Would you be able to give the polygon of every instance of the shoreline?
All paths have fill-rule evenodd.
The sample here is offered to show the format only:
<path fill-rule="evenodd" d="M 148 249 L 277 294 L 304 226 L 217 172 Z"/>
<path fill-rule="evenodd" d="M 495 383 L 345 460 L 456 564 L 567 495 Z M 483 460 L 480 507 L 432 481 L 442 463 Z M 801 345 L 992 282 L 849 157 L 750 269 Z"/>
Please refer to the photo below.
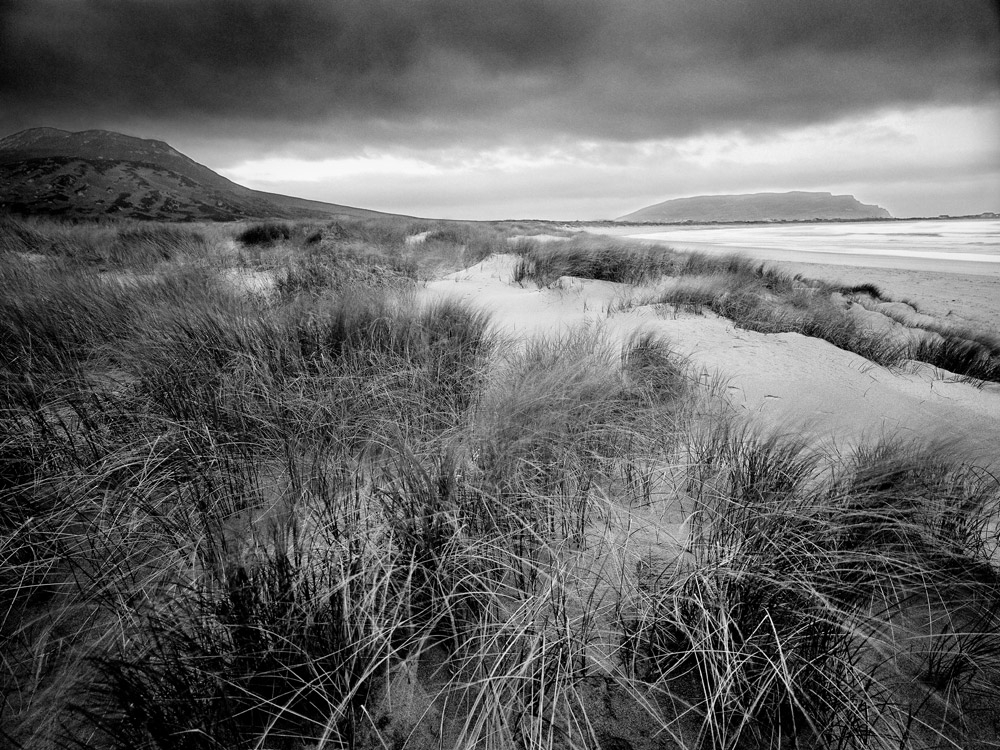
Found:
<path fill-rule="evenodd" d="M 739 253 L 767 263 L 792 274 L 846 286 L 874 283 L 892 300 L 913 303 L 919 310 L 953 322 L 992 332 L 1000 331 L 1000 263 L 892 255 L 803 251 L 778 248 L 727 245 L 699 242 L 683 242 L 634 237 L 636 227 L 595 227 L 583 228 L 591 234 L 617 237 L 634 242 L 666 246 L 679 251 L 718 254 Z"/>

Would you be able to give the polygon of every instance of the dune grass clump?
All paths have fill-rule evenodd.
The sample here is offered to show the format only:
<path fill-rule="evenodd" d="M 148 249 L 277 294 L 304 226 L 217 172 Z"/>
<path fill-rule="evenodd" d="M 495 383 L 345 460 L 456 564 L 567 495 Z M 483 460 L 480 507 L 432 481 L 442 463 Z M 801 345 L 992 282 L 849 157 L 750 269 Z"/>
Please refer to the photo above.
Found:
<path fill-rule="evenodd" d="M 379 289 L 404 287 L 419 279 L 419 264 L 416 259 L 405 257 L 401 252 L 381 253 L 360 250 L 351 246 L 340 247 L 320 245 L 289 258 L 284 267 L 277 270 L 276 287 L 280 295 L 291 299 L 300 294 L 319 295 L 338 290 L 370 288 Z"/>
<path fill-rule="evenodd" d="M 142 279 L 108 278 L 94 271 L 63 265 L 43 266 L 15 259 L 4 259 L 0 264 L 0 278 L 8 291 L 0 299 L 0 332 L 0 365 L 4 377 L 38 386 L 55 384 L 63 374 L 74 371 L 130 337 L 141 320 L 154 315 L 161 309 L 172 309 L 186 301 L 194 305 L 207 304 L 221 289 L 213 277 L 199 270 L 182 269 L 161 276 Z"/>
<path fill-rule="evenodd" d="M 860 295 L 866 295 L 877 301 L 882 301 L 888 299 L 877 285 L 870 283 L 863 283 L 861 284 L 841 287 L 838 291 L 845 296 Z"/>
<path fill-rule="evenodd" d="M 373 688 L 383 682 L 390 666 L 414 646 L 404 633 L 415 626 L 408 619 L 406 602 L 411 596 L 412 564 L 387 558 L 384 551 L 360 541 L 371 529 L 343 527 L 344 517 L 334 509 L 343 499 L 331 494 L 301 499 L 327 506 L 322 519 L 332 523 L 297 537 L 295 521 L 272 523 L 272 534 L 293 536 L 273 539 L 250 560 L 230 562 L 214 581 L 210 578 L 144 615 L 144 640 L 115 655 L 97 659 L 95 690 L 88 698 L 83 714 L 116 746 L 240 747 L 266 737 L 269 744 L 296 747 L 323 737 L 337 745 L 352 745 L 357 719 Z M 337 538 L 350 533 L 355 539 Z"/>
<path fill-rule="evenodd" d="M 984 343 L 957 333 L 943 336 L 943 340 L 935 342 L 921 342 L 910 355 L 912 359 L 925 362 L 975 381 L 1000 382 L 1000 347 Z"/>
<path fill-rule="evenodd" d="M 1000 348 L 988 338 L 970 331 L 953 330 L 948 327 L 920 325 L 911 330 L 937 333 L 938 337 L 901 341 L 869 329 L 852 315 L 849 308 L 833 302 L 825 295 L 820 295 L 806 307 L 797 307 L 780 299 L 770 299 L 753 291 L 743 290 L 742 292 L 718 297 L 709 304 L 710 309 L 732 320 L 739 326 L 768 333 L 795 332 L 825 340 L 844 350 L 855 352 L 877 364 L 892 367 L 910 360 L 928 363 L 972 381 L 1000 382 Z"/>
<path fill-rule="evenodd" d="M 121 228 L 107 256 L 107 261 L 110 266 L 117 268 L 133 268 L 141 266 L 152 266 L 159 262 L 172 261 L 181 258 L 199 259 L 205 257 L 208 251 L 209 242 L 205 234 L 199 229 L 169 225 L 141 225 L 139 226 Z"/>
<path fill-rule="evenodd" d="M 387 217 L 361 219 L 353 219 L 343 218 L 325 225 L 322 229 L 323 239 L 342 244 L 359 243 L 381 253 L 404 247 L 407 236 L 422 232 L 428 228 L 426 222 L 399 217 Z"/>
<path fill-rule="evenodd" d="M 387 650 L 377 638 L 397 638 L 400 597 L 412 578 L 409 561 L 392 562 L 392 579 L 359 583 L 358 575 L 375 575 L 386 544 L 358 562 L 359 519 L 381 519 L 375 486 L 388 476 L 375 458 L 455 428 L 475 397 L 491 343 L 486 316 L 450 302 L 420 308 L 403 299 L 364 297 L 297 301 L 283 309 L 236 295 L 217 285 L 181 283 L 183 276 L 166 283 L 162 278 L 120 288 L 126 319 L 87 305 L 90 281 L 76 276 L 62 280 L 60 305 L 72 300 L 81 332 L 70 348 L 55 341 L 56 330 L 12 331 L 13 356 L 5 360 L 6 376 L 27 378 L 29 386 L 4 391 L 2 465 L 4 637 L 18 640 L 4 683 L 35 702 L 62 701 L 58 719 L 117 747 L 183 741 L 195 747 L 244 742 L 249 736 L 321 736 L 324 731 L 347 732 L 331 707 L 346 712 Z M 34 737 L 32 705 L 17 702 L 3 709 L 13 725 Z M 369 646 L 363 644 L 377 600 L 391 610 Z M 48 648 L 36 633 L 60 639 L 46 669 L 31 673 Z M 359 655 L 356 676 L 348 653 L 333 653 L 348 638 Z M 35 297 L 40 313 L 54 314 L 53 298 Z M 68 714 L 63 689 L 81 706 L 82 714 Z M 76 671 L 73 681 L 60 676 L 60 667 Z M 61 387 L 38 389 L 42 378 Z M 43 343 L 56 353 L 40 358 Z"/>
<path fill-rule="evenodd" d="M 586 487 L 576 497 L 573 522 L 552 504 L 546 532 L 535 526 L 537 504 L 525 495 L 576 481 L 576 467 L 594 461 L 586 483 L 618 481 L 613 461 L 627 458 L 622 445 L 595 442 L 614 434 L 596 417 L 567 412 L 564 443 L 589 432 L 578 463 L 545 458 L 546 484 L 505 483 L 504 509 L 487 446 L 494 440 L 475 414 L 488 389 L 482 365 L 492 346 L 487 317 L 450 301 L 415 309 L 406 299 L 359 297 L 300 299 L 278 308 L 216 289 L 183 300 L 157 296 L 157 282 L 124 287 L 135 315 L 114 334 L 85 338 L 75 362 L 87 368 L 115 368 L 114 380 L 77 377 L 63 391 L 6 400 L 2 419 L 12 428 L 0 447 L 4 460 L 3 587 L 10 660 L 4 678 L 11 701 L 4 709 L 12 740 L 64 737 L 102 746 L 237 746 L 264 741 L 295 746 L 325 738 L 340 744 L 379 732 L 362 710 L 383 690 L 391 672 L 431 649 L 465 664 L 462 691 L 479 710 L 455 735 L 487 736 L 520 711 L 525 732 L 540 731 L 544 711 L 532 702 L 551 688 L 543 677 L 539 693 L 510 678 L 561 665 L 555 619 L 539 635 L 535 618 L 552 618 L 557 605 L 531 592 L 545 587 L 541 551 L 559 528 L 586 526 Z M 673 366 L 650 340 L 625 357 L 636 380 L 626 387 L 611 356 L 607 374 L 592 374 L 613 384 L 616 431 L 630 433 L 624 410 L 641 408 L 641 397 Z M 63 288 L 66 299 L 87 289 L 84 279 Z M 501 683 L 514 688 L 502 704 L 493 700 Z M 534 474 L 540 458 L 528 452 L 520 459 Z M 573 397 L 584 410 L 588 387 Z M 552 391 L 542 388 L 539 406 L 551 401 Z M 55 365 L 32 375 L 53 376 Z"/>
<path fill-rule="evenodd" d="M 560 277 L 568 276 L 630 284 L 640 284 L 680 272 L 679 256 L 658 248 L 621 244 L 611 244 L 605 239 L 575 238 L 565 242 L 542 245 L 534 243 L 527 247 L 515 270 L 514 281 L 518 284 L 530 279 L 541 285 L 550 284 Z"/>
<path fill-rule="evenodd" d="M 511 233 L 509 229 L 502 225 L 464 222 L 462 223 L 452 223 L 432 231 L 427 236 L 424 242 L 432 246 L 440 242 L 462 248 L 461 263 L 466 266 L 472 265 L 494 254 L 508 252 L 507 236 Z"/>
<path fill-rule="evenodd" d="M 973 381 L 1000 382 L 1000 344 L 989 334 L 923 320 L 915 322 L 900 319 L 894 311 L 875 308 L 881 313 L 916 332 L 927 332 L 938 335 L 898 340 L 868 328 L 851 313 L 852 301 L 860 297 L 877 303 L 889 301 L 883 292 L 874 284 L 863 284 L 832 290 L 820 283 L 801 280 L 797 283 L 780 273 L 760 266 L 749 274 L 746 269 L 730 277 L 728 282 L 717 281 L 707 289 L 680 284 L 662 295 L 661 301 L 697 310 L 704 307 L 732 320 L 741 327 L 768 333 L 795 332 L 825 340 L 844 350 L 855 352 L 880 365 L 895 366 L 909 360 L 924 362 L 941 368 Z M 832 300 L 831 290 L 849 296 L 846 304 Z"/>
<path fill-rule="evenodd" d="M 727 318 L 740 327 L 765 333 L 793 332 L 818 338 L 884 366 L 896 366 L 911 359 L 926 362 L 970 379 L 996 382 L 1000 376 L 1000 347 L 989 335 L 920 320 L 915 328 L 940 336 L 898 340 L 867 328 L 849 309 L 855 300 L 862 299 L 868 307 L 890 301 L 876 285 L 864 283 L 848 287 L 836 287 L 792 276 L 741 255 L 715 256 L 702 253 L 680 253 L 668 249 L 630 244 L 613 244 L 604 239 L 589 238 L 551 245 L 525 244 L 513 278 L 518 284 L 530 279 L 541 285 L 554 283 L 561 275 L 637 285 L 649 285 L 669 276 L 675 282 L 650 297 L 651 302 L 671 305 L 674 309 L 699 314 L 706 309 Z M 878 309 L 894 320 L 899 314 Z M 834 292 L 848 298 L 836 301 Z"/>
<path fill-rule="evenodd" d="M 0 252 L 7 253 L 23 253 L 27 254 L 40 252 L 46 245 L 46 236 L 36 222 L 31 222 L 5 215 L 0 218 Z"/>
<path fill-rule="evenodd" d="M 161 263 L 172 261 L 204 259 L 209 253 L 218 230 L 202 225 L 181 225 L 158 222 L 123 221 L 119 223 L 99 222 L 76 224 L 55 220 L 26 220 L 4 219 L 0 225 L 0 252 L 18 253 L 25 257 L 48 260 L 63 264 L 69 262 L 78 267 L 91 267 L 106 270 L 148 270 Z"/>
<path fill-rule="evenodd" d="M 287 268 L 279 279 L 279 285 L 293 295 L 301 290 L 373 285 L 378 286 L 393 285 L 406 280 L 423 281 L 473 265 L 491 254 L 506 251 L 506 232 L 493 226 L 463 222 L 432 222 L 396 219 L 370 219 L 362 221 L 340 221 L 316 228 L 312 234 L 317 238 L 282 264 Z"/>
<path fill-rule="evenodd" d="M 772 291 L 790 291 L 793 280 L 785 274 L 738 254 L 715 256 L 702 253 L 683 253 L 660 247 L 633 243 L 612 243 L 606 238 L 583 237 L 571 239 L 565 242 L 544 244 L 530 243 L 522 250 L 522 259 L 516 268 L 514 280 L 518 284 L 530 279 L 541 285 L 550 284 L 563 275 L 637 285 L 653 283 L 664 277 L 712 276 L 729 279 L 730 284 L 742 285 L 753 281 Z"/>
<path fill-rule="evenodd" d="M 292 235 L 292 228 L 288 224 L 275 222 L 265 222 L 251 225 L 237 235 L 236 239 L 245 245 L 253 246 L 258 245 L 269 246 L 281 241 L 288 241 Z"/>
<path fill-rule="evenodd" d="M 3 221 L 1 247 L 6 251 L 32 256 L 54 257 L 84 263 L 94 264 L 102 258 L 104 251 L 114 242 L 120 226 L 103 221 L 80 224 L 50 219 L 16 219 L 7 217 Z"/>
<path fill-rule="evenodd" d="M 996 540 L 989 528 L 1000 503 L 998 480 L 970 467 L 957 466 L 889 445 L 863 450 L 833 473 L 799 444 L 724 430 L 703 437 L 689 487 L 695 490 L 688 556 L 674 573 L 665 569 L 639 601 L 637 620 L 628 625 L 631 664 L 644 678 L 684 697 L 701 722 L 692 747 L 782 747 L 807 742 L 818 747 L 926 747 L 944 741 L 967 748 L 994 737 L 990 728 L 961 723 L 960 710 L 983 711 L 1000 674 L 1000 577 L 994 563 Z"/>
<path fill-rule="evenodd" d="M 892 302 L 883 295 L 877 294 L 878 290 L 861 286 L 842 289 L 851 304 L 882 315 L 910 331 L 911 338 L 900 357 L 928 363 L 953 373 L 971 382 L 1000 382 L 1000 341 L 995 334 L 920 313 L 912 302 Z"/>
<path fill-rule="evenodd" d="M 754 283 L 719 295 L 706 306 L 716 313 L 731 320 L 740 327 L 765 333 L 777 333 L 792 332 L 824 340 L 844 350 L 854 352 L 879 365 L 893 366 L 910 357 L 911 353 L 906 345 L 867 329 L 852 316 L 847 308 L 834 302 L 825 294 L 811 294 L 803 297 L 774 295 Z"/>
<path fill-rule="evenodd" d="M 694 402 L 684 398 L 693 388 L 685 364 L 662 340 L 641 335 L 617 352 L 592 331 L 580 330 L 565 336 L 533 340 L 496 364 L 498 374 L 488 386 L 481 402 L 475 442 L 477 482 L 505 502 L 494 511 L 502 528 L 520 531 L 528 518 L 534 534 L 559 527 L 565 534 L 583 534 L 583 529 L 564 526 L 570 518 L 581 524 L 594 493 L 633 494 L 637 499 L 649 495 L 657 473 L 650 455 L 670 455 Z"/>
<path fill-rule="evenodd" d="M 278 424 L 308 431 L 312 440 L 380 440 L 434 423 L 447 425 L 468 405 L 482 359 L 492 347 L 487 316 L 450 302 L 420 309 L 390 293 L 297 301 L 277 312 L 259 303 L 224 294 L 200 304 L 159 310 L 121 346 L 122 357 L 114 359 L 117 370 L 128 373 L 165 418 L 205 424 L 230 436 L 252 441 Z"/>

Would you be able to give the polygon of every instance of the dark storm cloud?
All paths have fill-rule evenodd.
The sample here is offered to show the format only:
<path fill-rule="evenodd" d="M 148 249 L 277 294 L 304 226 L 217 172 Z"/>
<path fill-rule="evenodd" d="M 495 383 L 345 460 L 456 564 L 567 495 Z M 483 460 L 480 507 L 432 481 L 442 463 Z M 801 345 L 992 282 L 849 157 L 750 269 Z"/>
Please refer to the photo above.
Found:
<path fill-rule="evenodd" d="M 346 136 L 401 140 L 560 132 L 580 136 L 637 139 L 686 134 L 719 127 L 804 123 L 891 104 L 979 100 L 1000 90 L 1000 31 L 991 0 L 764 0 L 604 1 L 592 0 L 328 0 L 0 0 L 0 122 L 8 130 L 39 124 L 122 122 L 142 118 L 175 123 L 227 123 L 237 132 L 245 122 L 266 130 L 334 123 Z"/>

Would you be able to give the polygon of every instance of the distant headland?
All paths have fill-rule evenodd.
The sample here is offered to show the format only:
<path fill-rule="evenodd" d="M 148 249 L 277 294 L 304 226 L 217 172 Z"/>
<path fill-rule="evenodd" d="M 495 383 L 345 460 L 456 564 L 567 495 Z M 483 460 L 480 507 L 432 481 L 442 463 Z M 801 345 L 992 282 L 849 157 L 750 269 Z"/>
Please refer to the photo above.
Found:
<path fill-rule="evenodd" d="M 853 195 L 834 195 L 829 192 L 792 191 L 783 193 L 764 193 L 702 196 L 674 199 L 655 204 L 618 218 L 619 222 L 653 223 L 753 222 L 780 221 L 838 220 L 884 219 L 893 218 L 887 210 L 879 206 L 861 203 Z"/>

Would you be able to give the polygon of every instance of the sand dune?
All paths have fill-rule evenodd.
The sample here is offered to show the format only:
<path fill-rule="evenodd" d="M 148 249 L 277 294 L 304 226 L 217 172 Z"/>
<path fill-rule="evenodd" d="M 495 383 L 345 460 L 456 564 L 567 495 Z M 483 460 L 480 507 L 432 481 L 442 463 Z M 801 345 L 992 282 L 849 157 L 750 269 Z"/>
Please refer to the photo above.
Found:
<path fill-rule="evenodd" d="M 512 283 L 514 256 L 494 256 L 468 269 L 427 285 L 425 294 L 454 296 L 491 310 L 503 331 L 520 336 L 556 333 L 582 325 L 599 326 L 611 341 L 622 343 L 636 331 L 652 330 L 666 338 L 706 379 L 722 379 L 732 407 L 754 417 L 755 422 L 777 432 L 807 436 L 832 450 L 845 450 L 860 443 L 885 437 L 921 441 L 931 438 L 966 458 L 995 467 L 1000 463 L 993 447 L 1000 444 L 1000 384 L 976 385 L 959 381 L 954 374 L 920 363 L 887 369 L 824 341 L 794 333 L 766 334 L 736 328 L 730 321 L 711 315 L 674 314 L 642 303 L 617 313 L 627 300 L 639 301 L 650 291 L 613 283 L 565 278 L 547 289 Z"/>
<path fill-rule="evenodd" d="M 751 226 L 740 235 L 740 226 L 709 230 L 709 235 L 693 230 L 669 232 L 670 238 L 650 227 L 640 232 L 636 227 L 592 226 L 584 228 L 590 233 L 622 237 L 684 250 L 716 254 L 737 252 L 781 268 L 791 273 L 847 285 L 875 283 L 895 299 L 915 302 L 920 310 L 939 317 L 992 330 L 1000 330 L 1000 265 L 995 254 L 991 256 L 994 262 L 970 261 L 935 252 L 884 255 L 886 243 L 879 241 L 870 242 L 870 252 L 824 252 L 824 244 L 806 230 L 822 230 L 825 225 L 790 226 L 781 227 Z M 677 237 L 725 237 L 718 232 L 731 232 L 734 238 L 744 237 L 747 241 L 740 244 L 678 241 Z M 798 250 L 797 233 L 815 245 L 808 251 Z M 772 234 L 769 244 L 751 239 L 762 232 Z M 986 233 L 993 225 L 987 222 L 973 222 Z M 877 229 L 886 230 L 893 228 L 891 224 Z M 910 237 L 905 244 L 908 248 L 913 242 Z M 786 236 L 789 231 L 795 232 L 797 236 Z M 931 249 L 940 249 L 934 242 Z"/>

